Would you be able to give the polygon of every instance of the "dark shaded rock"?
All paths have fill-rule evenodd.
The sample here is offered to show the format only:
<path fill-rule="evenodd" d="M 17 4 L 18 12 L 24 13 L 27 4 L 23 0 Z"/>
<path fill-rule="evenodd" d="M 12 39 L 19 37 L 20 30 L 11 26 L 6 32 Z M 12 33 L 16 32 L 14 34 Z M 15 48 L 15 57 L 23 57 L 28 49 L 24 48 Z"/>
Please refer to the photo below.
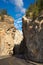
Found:
<path fill-rule="evenodd" d="M 25 42 L 28 50 L 25 56 L 25 57 L 28 61 L 29 59 L 33 61 L 39 62 L 43 62 L 43 14 L 41 17 L 41 15 L 33 21 L 29 18 L 26 18 L 25 15 L 22 19 L 23 22 L 21 23 L 23 23 L 22 28 L 24 39 L 24 44 Z"/>

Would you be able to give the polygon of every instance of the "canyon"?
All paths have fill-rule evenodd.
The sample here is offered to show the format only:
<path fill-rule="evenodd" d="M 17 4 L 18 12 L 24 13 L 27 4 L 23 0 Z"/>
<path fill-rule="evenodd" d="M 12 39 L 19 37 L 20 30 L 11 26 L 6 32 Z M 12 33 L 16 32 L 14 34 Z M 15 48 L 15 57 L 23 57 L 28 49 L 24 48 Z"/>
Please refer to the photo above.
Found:
<path fill-rule="evenodd" d="M 37 17 L 35 20 L 32 20 L 29 16 L 27 19 L 26 15 L 23 16 L 23 18 L 22 18 L 22 32 L 23 32 L 23 34 L 20 33 L 20 31 L 15 28 L 15 26 L 14 26 L 14 21 L 12 17 L 7 15 L 3 15 L 3 18 L 0 16 L 0 56 L 7 56 L 7 55 L 12 56 L 14 52 L 14 55 L 17 55 L 18 56 L 18 58 L 14 56 L 10 58 L 12 58 L 12 60 L 14 62 L 15 59 L 17 58 L 17 63 L 19 58 L 19 61 L 22 62 L 23 61 L 23 65 L 25 61 L 24 60 L 21 60 L 21 61 L 20 60 L 22 56 L 24 56 L 24 58 L 22 58 L 26 60 L 26 63 L 29 63 L 29 65 L 34 65 L 35 64 L 35 65 L 43 65 L 43 64 L 40 64 L 40 63 L 43 63 L 43 13 L 40 14 L 40 16 Z M 21 57 L 19 55 L 22 55 Z M 8 58 L 10 60 L 9 58 Z M 6 59 L 8 61 L 7 59 Z M 41 62 L 39 63 L 39 62 Z M 15 58 L 15 59 L 14 59 Z M 14 60 L 13 60 L 14 59 Z M 9 63 L 9 62 L 8 62 Z M 37 62 L 38 62 L 38 63 Z"/>

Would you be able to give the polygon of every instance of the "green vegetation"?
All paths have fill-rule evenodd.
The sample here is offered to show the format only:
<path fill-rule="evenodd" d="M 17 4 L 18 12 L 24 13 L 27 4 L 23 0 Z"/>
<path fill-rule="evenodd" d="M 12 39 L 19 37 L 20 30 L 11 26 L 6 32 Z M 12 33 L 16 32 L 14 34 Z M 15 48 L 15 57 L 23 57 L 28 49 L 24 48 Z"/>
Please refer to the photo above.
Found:
<path fill-rule="evenodd" d="M 1 20 L 4 20 L 4 16 L 2 15 L 8 15 L 6 10 L 4 9 L 0 9 L 0 12 Z"/>
<path fill-rule="evenodd" d="M 7 11 L 5 9 L 1 9 L 0 11 L 0 15 L 7 15 Z"/>
<path fill-rule="evenodd" d="M 43 0 L 37 0 L 37 5 L 40 11 L 43 10 Z"/>
<path fill-rule="evenodd" d="M 0 9 L 0 12 L 1 20 L 4 20 L 4 16 L 3 15 L 7 14 L 7 11 L 4 9 Z"/>
<path fill-rule="evenodd" d="M 38 16 L 39 16 L 39 14 L 43 9 L 43 0 L 35 0 L 35 3 L 30 5 L 30 6 L 26 11 L 26 16 L 34 19 Z"/>

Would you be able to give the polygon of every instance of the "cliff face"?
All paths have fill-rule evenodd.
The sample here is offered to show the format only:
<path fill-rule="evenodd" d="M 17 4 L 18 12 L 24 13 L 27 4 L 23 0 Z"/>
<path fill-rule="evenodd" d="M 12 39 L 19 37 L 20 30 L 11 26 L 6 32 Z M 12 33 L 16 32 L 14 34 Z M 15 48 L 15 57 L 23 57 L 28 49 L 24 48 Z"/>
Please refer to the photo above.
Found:
<path fill-rule="evenodd" d="M 4 15 L 2 20 L 1 15 L 0 18 L 0 56 L 6 55 L 10 55 L 14 52 L 13 51 L 14 46 L 18 44 L 19 45 L 23 38 L 22 34 L 14 27 L 14 22 L 13 18 L 7 15 Z"/>
<path fill-rule="evenodd" d="M 25 42 L 28 50 L 27 55 L 27 59 L 33 60 L 34 61 L 43 62 L 43 14 L 42 14 L 33 21 L 32 20 L 29 16 L 28 18 L 25 16 L 23 16 L 22 21 L 23 25 L 22 26 L 24 39 L 24 44 Z"/>

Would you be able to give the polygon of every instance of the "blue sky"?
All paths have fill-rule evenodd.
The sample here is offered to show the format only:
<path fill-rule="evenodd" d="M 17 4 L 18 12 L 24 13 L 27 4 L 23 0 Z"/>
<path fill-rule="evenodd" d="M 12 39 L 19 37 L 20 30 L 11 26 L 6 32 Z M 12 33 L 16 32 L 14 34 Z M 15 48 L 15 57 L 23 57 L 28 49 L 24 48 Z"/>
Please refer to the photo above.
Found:
<path fill-rule="evenodd" d="M 0 0 L 0 9 L 6 9 L 9 15 L 11 15 L 14 19 L 14 23 L 15 27 L 19 30 L 22 30 L 22 18 L 25 14 L 26 9 L 28 8 L 31 3 L 34 3 L 34 0 Z"/>

